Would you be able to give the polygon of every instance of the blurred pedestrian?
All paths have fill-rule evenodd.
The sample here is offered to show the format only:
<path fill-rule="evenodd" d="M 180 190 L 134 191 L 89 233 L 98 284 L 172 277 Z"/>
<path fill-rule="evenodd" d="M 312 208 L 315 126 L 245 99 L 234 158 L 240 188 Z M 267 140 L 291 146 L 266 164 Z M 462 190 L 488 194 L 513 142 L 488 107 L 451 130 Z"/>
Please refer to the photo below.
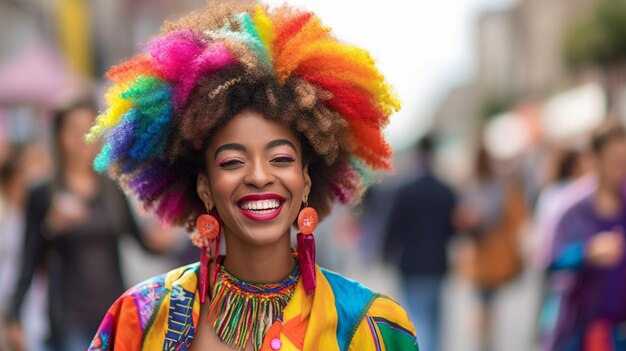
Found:
<path fill-rule="evenodd" d="M 626 349 L 626 336 L 623 329 L 626 324 L 626 257 L 624 253 L 624 246 L 626 222 L 626 206 L 624 188 L 626 177 L 626 133 L 623 127 L 615 123 L 610 123 L 601 127 L 592 138 L 592 148 L 597 184 L 593 192 L 576 203 L 565 212 L 557 227 L 550 267 L 552 271 L 570 273 L 569 287 L 564 294 L 558 318 L 552 350 L 585 350 L 602 351 Z"/>
<path fill-rule="evenodd" d="M 4 323 L 6 311 L 13 293 L 17 278 L 21 256 L 23 233 L 23 207 L 27 188 L 22 146 L 12 145 L 7 148 L 6 158 L 1 162 L 0 169 L 0 285 L 3 289 L 0 289 L 0 349 L 5 350 L 9 347 Z M 32 334 L 30 348 L 37 349 L 36 344 L 31 342 L 37 338 Z"/>
<path fill-rule="evenodd" d="M 557 151 L 553 169 L 553 177 L 542 190 L 536 205 L 534 218 L 536 255 L 535 260 L 536 267 L 542 272 L 548 268 L 550 260 L 550 252 L 552 247 L 557 224 L 565 211 L 571 206 L 568 195 L 571 185 L 589 172 L 589 164 L 586 156 L 582 151 L 575 149 L 567 149 Z M 546 343 L 556 324 L 562 291 L 559 274 L 548 274 L 545 278 L 539 322 L 539 331 L 541 341 Z"/>
<path fill-rule="evenodd" d="M 455 226 L 461 231 L 470 235 L 470 240 L 462 248 L 457 264 L 462 274 L 477 287 L 480 302 L 478 320 L 481 349 L 486 351 L 491 348 L 493 301 L 499 289 L 517 276 L 522 271 L 522 260 L 519 242 L 519 236 L 526 219 L 526 202 L 522 185 L 515 170 L 500 173 L 496 172 L 496 164 L 485 147 L 481 146 L 478 151 L 476 161 L 476 180 L 465 189 L 459 206 L 455 215 Z"/>
<path fill-rule="evenodd" d="M 537 244 L 536 246 L 539 250 L 536 257 L 538 266 L 544 268 L 549 265 L 551 249 L 557 224 L 563 214 L 572 203 L 568 203 L 569 197 L 567 194 L 572 184 L 587 174 L 590 170 L 590 166 L 584 151 L 573 149 L 567 149 L 558 152 L 556 157 L 552 179 L 546 185 L 542 190 L 537 201 L 535 208 L 534 216 L 537 239 Z"/>
<path fill-rule="evenodd" d="M 413 179 L 398 189 L 397 194 L 391 205 L 391 209 L 386 228 L 385 257 L 387 261 L 395 261 L 401 274 L 408 313 L 415 326 L 421 349 L 439 351 L 441 290 L 444 278 L 448 270 L 446 250 L 453 231 L 453 215 L 455 207 L 455 195 L 450 187 L 443 182 L 433 173 L 432 164 L 433 138 L 427 135 L 418 144 L 417 151 L 420 167 Z"/>
<path fill-rule="evenodd" d="M 15 350 L 25 350 L 25 337 L 19 318 L 25 295 L 36 271 L 41 268 L 47 272 L 49 282 L 48 309 L 51 349 L 64 351 L 85 350 L 98 327 L 101 316 L 125 288 L 122 280 L 117 242 L 121 233 L 131 233 L 148 249 L 149 245 L 142 236 L 134 220 L 125 197 L 112 181 L 92 171 L 92 163 L 99 145 L 87 144 L 82 140 L 94 121 L 97 112 L 95 106 L 89 101 L 79 101 L 57 112 L 53 124 L 53 148 L 56 158 L 56 174 L 52 180 L 33 189 L 28 195 L 25 215 L 26 221 L 23 251 L 19 273 L 12 300 L 8 310 L 9 340 Z M 154 247 L 156 251 L 166 247 Z"/>

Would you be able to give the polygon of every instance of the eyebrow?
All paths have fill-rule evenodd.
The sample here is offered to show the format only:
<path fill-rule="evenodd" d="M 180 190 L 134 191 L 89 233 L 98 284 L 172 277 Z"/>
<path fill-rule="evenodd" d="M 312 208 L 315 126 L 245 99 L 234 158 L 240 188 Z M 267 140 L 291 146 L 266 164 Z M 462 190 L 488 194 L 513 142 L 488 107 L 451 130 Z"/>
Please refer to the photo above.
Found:
<path fill-rule="evenodd" d="M 221 152 L 229 150 L 241 151 L 242 152 L 248 152 L 244 145 L 236 143 L 228 143 L 230 144 L 225 144 L 218 147 L 215 152 L 214 158 L 217 158 L 217 155 Z M 285 145 L 291 147 L 294 151 L 298 151 L 297 150 L 294 144 L 288 140 L 284 139 L 278 139 L 272 141 L 268 143 L 265 149 L 268 150 L 277 147 Z"/>
<path fill-rule="evenodd" d="M 243 145 L 235 143 L 229 143 L 231 144 L 226 144 L 222 145 L 216 149 L 214 156 L 214 158 L 217 158 L 217 155 L 221 152 L 228 150 L 232 150 L 245 152 L 248 150 Z"/>
<path fill-rule="evenodd" d="M 290 147 L 295 151 L 297 151 L 297 150 L 294 144 L 288 140 L 284 139 L 279 139 L 271 141 L 266 147 L 266 150 L 280 146 L 286 145 Z"/>

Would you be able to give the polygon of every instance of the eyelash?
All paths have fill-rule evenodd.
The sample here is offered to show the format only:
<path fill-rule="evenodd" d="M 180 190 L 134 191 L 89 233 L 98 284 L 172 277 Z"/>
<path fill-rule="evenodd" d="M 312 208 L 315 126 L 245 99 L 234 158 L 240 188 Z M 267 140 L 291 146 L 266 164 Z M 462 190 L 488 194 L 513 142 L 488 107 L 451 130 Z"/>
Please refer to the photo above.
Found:
<path fill-rule="evenodd" d="M 294 158 L 290 156 L 282 155 L 284 156 L 278 156 L 272 159 L 270 162 L 275 163 L 287 164 L 289 163 L 296 162 Z M 242 161 L 235 159 L 230 159 L 219 163 L 218 166 L 224 168 L 235 166 L 243 163 Z"/>
<path fill-rule="evenodd" d="M 281 155 L 276 157 L 270 162 L 285 163 L 291 163 L 295 161 L 295 160 L 293 157 L 285 155 Z"/>
<path fill-rule="evenodd" d="M 243 163 L 242 161 L 235 159 L 230 159 L 219 163 L 218 166 L 223 168 L 237 165 Z"/>

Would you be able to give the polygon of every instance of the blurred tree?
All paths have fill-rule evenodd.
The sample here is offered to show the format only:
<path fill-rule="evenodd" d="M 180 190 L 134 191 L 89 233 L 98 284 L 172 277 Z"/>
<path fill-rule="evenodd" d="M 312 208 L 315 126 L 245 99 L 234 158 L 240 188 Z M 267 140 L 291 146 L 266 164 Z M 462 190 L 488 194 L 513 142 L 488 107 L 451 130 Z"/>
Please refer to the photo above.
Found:
<path fill-rule="evenodd" d="M 626 1 L 620 0 L 599 0 L 592 10 L 572 23 L 566 31 L 564 45 L 566 61 L 570 67 L 576 68 L 590 64 L 609 65 L 622 64 L 626 58 Z"/>
<path fill-rule="evenodd" d="M 591 10 L 587 12 L 581 17 L 571 23 L 564 33 L 563 51 L 565 60 L 568 66 L 573 69 L 594 66 L 600 70 L 604 78 L 604 83 L 607 90 L 609 108 L 613 107 L 615 100 L 620 94 L 623 84 L 623 75 L 626 59 L 626 0 L 598 0 Z"/>

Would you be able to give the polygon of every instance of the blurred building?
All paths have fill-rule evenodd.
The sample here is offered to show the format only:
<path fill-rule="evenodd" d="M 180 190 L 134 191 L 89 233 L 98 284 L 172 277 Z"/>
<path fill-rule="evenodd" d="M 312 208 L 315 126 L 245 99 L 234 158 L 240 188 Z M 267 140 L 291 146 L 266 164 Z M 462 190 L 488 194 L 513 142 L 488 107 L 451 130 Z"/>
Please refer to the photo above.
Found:
<path fill-rule="evenodd" d="M 480 17 L 477 28 L 477 64 L 475 78 L 464 86 L 453 90 L 443 102 L 436 115 L 437 128 L 441 130 L 458 129 L 468 129 L 459 126 L 473 126 L 484 114 L 489 112 L 491 105 L 501 105 L 491 107 L 496 111 L 499 106 L 505 107 L 518 100 L 540 98 L 570 85 L 576 80 L 566 68 L 562 56 L 562 40 L 565 28 L 575 18 L 587 10 L 596 0 L 522 0 L 509 9 L 487 12 Z"/>
<path fill-rule="evenodd" d="M 0 120 L 12 142 L 45 141 L 49 130 L 49 117 L 52 110 L 78 97 L 90 95 L 100 98 L 103 83 L 103 76 L 107 69 L 135 52 L 137 43 L 145 42 L 158 31 L 163 20 L 176 17 L 204 4 L 204 0 L 155 1 L 138 0 L 6 0 L 0 2 Z"/>
<path fill-rule="evenodd" d="M 486 12 L 480 16 L 476 30 L 476 64 L 474 78 L 465 84 L 450 91 L 437 110 L 434 120 L 435 128 L 444 140 L 454 140 L 456 152 L 449 152 L 448 155 L 463 154 L 443 162 L 444 173 L 461 177 L 468 173 L 467 162 L 458 163 L 459 159 L 470 159 L 483 122 L 520 104 L 544 99 L 557 92 L 571 87 L 579 83 L 581 79 L 580 73 L 574 73 L 567 69 L 563 56 L 563 39 L 566 28 L 575 19 L 589 10 L 596 0 L 521 0 L 508 9 Z M 450 179 L 457 182 L 462 180 Z"/>

